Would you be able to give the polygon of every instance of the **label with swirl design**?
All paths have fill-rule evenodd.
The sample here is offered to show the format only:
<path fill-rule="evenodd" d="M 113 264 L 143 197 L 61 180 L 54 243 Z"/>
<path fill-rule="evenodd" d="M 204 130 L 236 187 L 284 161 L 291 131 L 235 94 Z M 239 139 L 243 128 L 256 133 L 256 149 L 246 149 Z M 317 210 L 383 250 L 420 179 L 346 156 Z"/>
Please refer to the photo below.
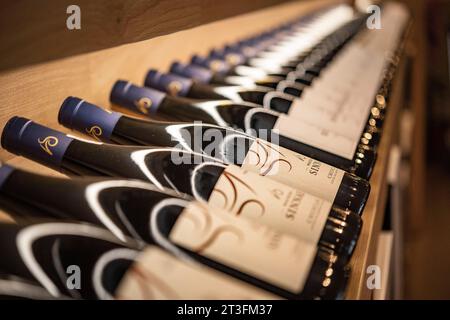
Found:
<path fill-rule="evenodd" d="M 180 215 L 170 233 L 170 240 L 174 243 L 208 258 L 284 289 L 293 293 L 299 293 L 303 288 L 317 251 L 317 246 L 298 239 L 279 231 L 247 219 L 239 219 L 221 211 L 208 212 L 207 210 L 199 210 L 189 206 Z"/>
<path fill-rule="evenodd" d="M 273 129 L 278 131 L 281 135 L 319 149 L 341 157 L 345 159 L 352 160 L 355 154 L 360 139 L 351 139 L 339 133 L 329 130 L 325 127 L 298 119 L 285 115 L 280 115 L 277 120 Z"/>
<path fill-rule="evenodd" d="M 214 187 L 209 199 L 211 205 L 218 206 L 238 216 L 249 218 L 313 244 L 317 244 L 321 235 L 332 205 L 330 202 L 273 180 L 263 178 L 257 174 L 240 168 L 236 166 L 228 166 L 224 171 Z"/>
<path fill-rule="evenodd" d="M 243 169 L 254 172 L 290 186 L 304 191 L 329 201 L 333 203 L 345 172 L 342 170 L 319 161 L 291 151 L 285 148 L 257 139 L 252 144 L 244 160 L 242 167 Z"/>
<path fill-rule="evenodd" d="M 256 299 L 278 299 L 280 298 L 218 271 L 199 264 L 186 263 L 182 261 L 174 256 L 155 247 L 149 247 L 138 256 L 137 260 L 127 272 L 121 282 L 116 293 L 116 298 L 123 300 L 186 299 L 200 300 L 225 299 L 237 299 L 241 300 Z"/>

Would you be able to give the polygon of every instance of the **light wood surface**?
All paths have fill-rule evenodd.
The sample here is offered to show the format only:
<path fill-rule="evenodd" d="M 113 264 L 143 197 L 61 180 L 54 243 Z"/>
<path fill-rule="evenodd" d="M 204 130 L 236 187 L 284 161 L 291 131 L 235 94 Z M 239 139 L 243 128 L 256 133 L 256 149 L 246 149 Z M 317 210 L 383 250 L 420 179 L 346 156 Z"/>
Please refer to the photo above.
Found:
<path fill-rule="evenodd" d="M 222 1 L 196 0 L 81 0 L 74 1 L 68 0 L 24 0 L 22 1 L 2 1 L 0 7 L 0 69 L 15 67 L 98 50 L 148 39 L 190 28 L 207 23 L 281 3 L 287 0 L 253 0 L 249 1 L 231 0 Z M 73 11 L 67 12 L 69 6 L 75 4 L 80 8 L 80 30 L 69 30 L 66 25 L 66 21 Z"/>

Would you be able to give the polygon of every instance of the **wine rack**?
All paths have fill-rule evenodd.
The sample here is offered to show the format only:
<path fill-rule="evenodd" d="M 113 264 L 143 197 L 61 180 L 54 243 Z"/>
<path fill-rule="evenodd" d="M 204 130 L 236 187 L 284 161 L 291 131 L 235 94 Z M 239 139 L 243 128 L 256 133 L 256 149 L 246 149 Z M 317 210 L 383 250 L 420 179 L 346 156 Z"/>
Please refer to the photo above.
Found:
<path fill-rule="evenodd" d="M 80 30 L 67 30 L 65 26 L 65 8 L 70 4 L 65 1 L 50 1 L 51 11 L 46 13 L 45 6 L 37 6 L 33 16 L 50 15 L 49 19 L 33 19 L 17 26 L 17 37 L 6 32 L 4 27 L 0 39 L 5 46 L 0 52 L 0 124 L 1 128 L 12 115 L 24 116 L 62 131 L 68 131 L 57 123 L 57 113 L 62 100 L 69 95 L 85 97 L 91 102 L 104 107 L 109 107 L 109 90 L 117 79 L 126 79 L 138 84 L 143 82 L 146 71 L 152 67 L 166 71 L 172 61 L 177 59 L 184 61 L 194 53 L 205 53 L 211 48 L 269 28 L 327 5 L 346 1 L 335 1 L 331 0 L 286 2 L 273 0 L 212 2 L 203 0 L 173 1 L 130 1 L 120 0 L 111 5 L 109 1 L 78 1 L 85 19 Z M 379 149 L 377 163 L 370 181 L 372 189 L 363 217 L 363 229 L 351 262 L 352 272 L 346 295 L 347 299 L 371 299 L 373 292 L 366 287 L 367 267 L 375 263 L 378 241 L 388 193 L 387 170 L 391 146 L 398 138 L 398 116 L 404 102 L 403 94 L 405 82 L 413 81 L 416 94 L 420 94 L 420 81 L 424 71 L 415 67 L 412 79 L 408 79 L 405 63 L 402 57 L 397 70 L 384 131 Z M 29 170 L 55 175 L 59 174 L 40 165 L 1 150 L 0 159 Z M 23 5 L 30 5 L 32 1 L 7 4 L 0 14 L 4 25 L 10 26 L 18 19 Z M 423 163 L 419 162 L 415 167 L 416 171 L 412 177 L 414 209 L 420 213 L 420 182 L 423 176 Z M 406 52 L 419 60 L 424 58 L 415 54 L 414 41 L 407 39 Z M 423 113 L 423 104 L 417 103 L 413 108 L 419 117 Z M 423 130 L 420 119 L 415 134 L 418 138 Z M 108 16 L 100 13 L 109 9 L 113 13 Z M 0 220 L 11 218 L 0 212 Z M 417 30 L 410 38 L 414 39 L 420 35 Z M 423 149 L 423 143 L 418 143 L 415 149 Z M 32 23 L 40 24 L 34 29 Z"/>

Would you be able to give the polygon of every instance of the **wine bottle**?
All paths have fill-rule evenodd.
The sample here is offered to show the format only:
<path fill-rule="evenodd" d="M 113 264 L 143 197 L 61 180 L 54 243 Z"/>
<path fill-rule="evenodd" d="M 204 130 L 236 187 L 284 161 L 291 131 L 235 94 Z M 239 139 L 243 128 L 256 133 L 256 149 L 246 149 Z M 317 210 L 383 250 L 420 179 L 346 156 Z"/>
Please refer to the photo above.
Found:
<path fill-rule="evenodd" d="M 298 61 L 290 67 L 294 67 L 315 47 L 323 48 L 326 43 L 332 51 L 331 45 L 338 47 L 345 31 L 348 31 L 358 20 L 362 20 L 362 17 L 353 18 L 353 13 L 349 8 L 340 7 L 307 19 L 299 23 L 289 24 L 276 29 L 270 33 L 269 39 L 275 40 L 279 43 L 272 43 L 268 46 L 263 46 L 261 50 L 257 50 L 247 45 L 249 41 L 239 45 L 228 46 L 221 50 L 213 49 L 210 53 L 209 57 L 215 60 L 212 65 L 208 59 L 197 57 L 193 57 L 192 62 L 210 68 L 217 64 L 222 60 L 233 66 L 244 64 L 251 67 L 261 68 L 270 72 L 278 72 L 284 68 L 280 65 L 288 59 Z M 250 43 L 259 45 L 259 41 L 264 41 L 265 36 L 255 38 Z M 278 64 L 270 64 L 271 59 L 273 63 L 278 60 Z M 251 53 L 246 55 L 245 50 Z M 257 45 L 256 49 L 261 49 Z"/>
<path fill-rule="evenodd" d="M 173 96 L 187 97 L 193 99 L 220 100 L 227 99 L 237 103 L 245 101 L 263 105 L 269 109 L 301 119 L 306 117 L 306 120 L 313 123 L 318 122 L 321 124 L 328 123 L 327 128 L 334 128 L 336 129 L 331 131 L 338 131 L 345 135 L 355 125 L 337 122 L 336 117 L 336 110 L 324 110 L 318 106 L 309 109 L 303 108 L 299 100 L 279 92 L 275 92 L 266 87 L 258 86 L 252 84 L 243 86 L 220 86 L 206 85 L 178 75 L 172 74 L 161 73 L 152 68 L 148 73 L 145 80 L 145 86 L 165 92 Z M 360 136 L 360 141 L 361 145 L 366 145 L 372 148 L 376 148 L 380 138 L 383 115 L 377 112 L 378 108 L 372 108 L 366 124 L 366 128 Z M 295 82 L 284 80 L 279 83 L 277 88 L 282 88 L 282 91 L 288 92 L 293 90 L 293 93 L 300 95 L 304 85 Z M 326 123 L 326 117 L 330 118 L 329 113 L 333 117 Z M 343 115 L 344 120 L 349 118 Z M 290 107 L 294 104 L 294 108 Z M 340 125 L 336 128 L 336 124 Z"/>
<path fill-rule="evenodd" d="M 223 85 L 258 85 L 275 89 L 279 82 L 285 79 L 285 77 L 267 75 L 264 71 L 258 70 L 255 68 L 252 69 L 246 68 L 246 75 L 237 75 L 233 73 L 213 72 L 215 71 L 197 65 L 189 64 L 183 64 L 179 62 L 173 62 L 170 68 L 170 72 L 175 74 L 193 79 L 201 83 L 225 86 Z"/>
<path fill-rule="evenodd" d="M 0 169 L 3 180 L 1 187 L 1 205 L 22 217 L 48 217 L 91 221 L 97 225 L 104 225 L 111 231 L 110 235 L 129 249 L 101 254 L 95 265 L 104 265 L 101 261 L 110 261 L 118 256 L 128 264 L 140 262 L 139 266 L 123 266 L 123 271 L 132 270 L 129 281 L 117 279 L 114 283 L 121 283 L 122 290 L 116 296 L 136 299 L 136 291 L 147 298 L 156 289 L 156 298 L 210 298 L 228 298 L 233 297 L 268 299 L 273 295 L 264 293 L 206 269 L 192 268 L 183 264 L 152 246 L 157 245 L 184 261 L 201 263 L 286 298 L 330 298 L 340 296 L 345 285 L 346 272 L 337 262 L 337 257 L 332 252 L 321 249 L 317 252 L 316 246 L 293 237 L 288 236 L 217 210 L 213 212 L 203 204 L 172 197 L 157 195 L 152 185 L 140 181 L 103 179 L 66 179 L 42 176 L 3 165 Z M 190 237 L 209 237 L 219 231 L 225 233 L 219 240 L 201 244 L 203 248 L 194 248 L 182 237 L 172 241 L 169 237 L 174 224 L 190 229 Z M 94 288 L 97 295 L 102 298 L 109 298 L 113 296 L 115 286 L 106 291 Z M 83 248 L 95 246 L 98 241 L 95 236 L 98 232 L 85 230 L 85 234 L 92 235 L 91 243 L 83 244 Z M 293 249 L 300 250 L 301 254 L 288 266 Z M 210 292 L 216 286 L 230 289 L 220 293 Z M 134 243 L 122 235 L 131 234 L 138 242 Z M 287 278 L 295 280 L 295 287 L 286 285 Z M 201 223 L 193 226 L 199 230 L 193 230 L 187 220 Z M 92 288 L 88 287 L 81 297 L 92 294 Z M 144 250 L 142 254 L 132 253 L 129 248 Z M 277 263 L 272 262 L 273 254 L 281 259 Z M 56 231 L 68 235 L 63 226 Z M 55 241 L 46 241 L 52 248 L 52 253 Z M 265 266 L 263 271 L 254 271 L 261 265 Z M 76 254 L 72 251 L 64 253 L 69 257 Z M 244 258 L 248 250 L 252 250 L 252 254 Z M 191 285 L 195 283 L 203 285 L 198 288 Z M 92 267 L 83 266 L 83 272 Z M 233 238 L 237 231 L 240 238 Z M 92 229 L 87 224 L 83 228 Z M 231 229 L 231 239 L 227 234 Z M 228 242 L 221 245 L 222 239 Z M 282 279 L 287 271 L 286 279 Z"/>
<path fill-rule="evenodd" d="M 73 222 L 63 222 L 55 220 L 43 220 L 43 221 L 20 225 L 0 223 L 0 246 L 4 258 L 0 262 L 1 268 L 10 272 L 9 283 L 3 283 L 0 279 L 0 292 L 30 299 L 107 299 L 227 299 L 239 297 L 241 299 L 277 299 L 278 297 L 244 282 L 193 261 L 185 262 L 182 258 L 171 254 L 154 245 L 148 245 L 141 251 L 132 246 L 126 246 L 107 230 L 92 225 Z M 227 288 L 217 293 L 216 287 Z"/>
<path fill-rule="evenodd" d="M 274 50 L 279 58 L 280 52 L 280 42 L 288 42 L 291 49 L 293 40 L 299 40 L 300 37 L 311 36 L 318 28 L 320 24 L 326 23 L 330 25 L 330 17 L 340 19 L 338 11 L 338 7 L 329 10 L 317 12 L 304 16 L 299 20 L 291 21 L 271 30 L 246 39 L 233 44 L 226 45 L 223 50 L 212 49 L 210 56 L 213 57 L 222 58 L 230 64 L 235 65 L 244 62 L 253 57 L 262 57 Z"/>
<path fill-rule="evenodd" d="M 225 76 L 239 76 L 255 78 L 257 80 L 264 77 L 269 76 L 278 76 L 284 78 L 292 71 L 292 67 L 288 67 L 278 66 L 270 68 L 266 70 L 260 67 L 250 66 L 252 65 L 240 64 L 245 62 L 240 59 L 241 58 L 235 58 L 236 61 L 234 65 L 232 65 L 225 60 L 221 58 L 213 57 L 202 57 L 198 55 L 194 55 L 191 59 L 190 64 L 197 65 L 203 67 L 212 71 L 216 74 L 219 74 Z M 262 58 L 263 61 L 262 66 L 267 60 Z"/>
<path fill-rule="evenodd" d="M 304 91 L 304 90 L 308 88 L 308 86 L 296 82 L 291 80 L 284 80 L 277 84 L 277 86 L 276 91 L 288 94 L 297 97 L 301 97 L 301 96 Z"/>
<path fill-rule="evenodd" d="M 239 53 L 234 52 L 230 53 L 225 50 L 213 50 L 208 57 L 202 57 L 195 55 L 191 58 L 191 63 L 211 70 L 213 73 L 221 75 L 242 76 L 250 77 L 256 79 L 261 79 L 267 76 L 272 76 L 284 78 L 289 77 L 295 79 L 295 81 L 310 85 L 315 77 L 319 76 L 321 70 L 359 29 L 362 21 L 364 21 L 363 17 L 359 17 L 355 19 L 348 21 L 348 17 L 345 18 L 326 30 L 330 31 L 336 27 L 340 27 L 339 28 L 319 42 L 319 38 L 324 36 L 328 31 L 322 30 L 322 32 L 305 41 L 303 33 L 300 36 L 300 45 L 295 51 L 299 52 L 295 55 L 292 55 L 292 43 L 288 44 L 289 59 L 285 58 L 280 59 L 264 58 L 252 58 L 246 59 L 244 55 Z M 310 42 L 318 42 L 312 50 Z M 180 74 L 184 71 L 180 70 Z"/>
<path fill-rule="evenodd" d="M 274 57 L 252 57 L 246 60 L 244 54 L 238 51 L 218 50 L 214 50 L 210 53 L 210 57 L 204 58 L 197 56 L 192 57 L 191 63 L 207 68 L 215 72 L 218 70 L 229 75 L 254 75 L 255 79 L 269 75 L 292 80 L 305 85 L 311 85 L 314 79 L 319 76 L 321 71 L 356 33 L 360 30 L 361 26 L 365 20 L 365 14 L 350 20 L 347 16 L 325 29 L 306 41 L 300 41 L 297 54 L 292 55 L 292 45 L 287 44 L 288 56 L 281 54 L 275 50 Z M 333 33 L 326 35 L 330 31 L 337 28 Z M 300 34 L 300 40 L 304 39 L 304 35 Z M 316 44 L 311 47 L 311 42 Z M 277 55 L 282 57 L 277 59 Z M 179 70 L 181 75 L 183 70 Z"/>
<path fill-rule="evenodd" d="M 137 245 L 141 247 L 145 244 L 154 242 L 148 231 L 150 220 L 149 212 L 161 201 L 182 199 L 191 200 L 188 196 L 178 194 L 169 189 L 159 188 L 152 184 L 143 181 L 97 177 L 74 178 L 70 179 L 40 175 L 4 164 L 0 166 L 0 207 L 13 214 L 16 221 L 27 223 L 37 218 L 55 218 L 63 220 L 74 220 L 86 222 L 109 230 L 121 241 L 128 245 Z"/>
<path fill-rule="evenodd" d="M 201 121 L 222 126 L 228 126 L 243 130 L 251 134 L 269 141 L 275 140 L 280 146 L 355 174 L 363 178 L 369 178 L 376 159 L 375 153 L 370 147 L 364 148 L 355 141 L 316 125 L 312 125 L 276 112 L 259 107 L 255 104 L 242 102 L 238 104 L 227 100 L 217 100 L 203 101 L 171 96 L 154 89 L 139 87 L 124 81 L 117 81 L 111 92 L 110 99 L 112 103 L 150 117 L 155 114 L 162 115 L 171 120 L 188 121 Z"/>
<path fill-rule="evenodd" d="M 354 139 L 360 139 L 361 143 L 375 148 L 378 143 L 380 136 L 383 116 L 377 103 L 373 106 L 373 98 L 382 84 L 380 82 L 381 74 L 386 68 L 385 56 L 391 49 L 385 38 L 391 32 L 397 29 L 397 23 L 390 23 L 388 18 L 388 23 L 382 32 L 374 34 L 368 31 L 361 32 L 335 59 L 333 64 L 324 70 L 322 74 L 312 87 L 303 91 L 301 97 L 295 100 L 281 94 L 270 93 L 265 96 L 265 107 L 289 114 L 289 116 L 304 120 L 308 122 L 321 122 L 327 124 L 326 127 Z M 389 9 L 386 14 L 389 16 Z M 317 110 L 322 110 L 325 114 Z"/>
<path fill-rule="evenodd" d="M 163 190 L 167 188 L 172 189 L 181 195 L 188 194 L 203 202 L 208 202 L 211 206 L 227 210 L 230 214 L 255 220 L 314 244 L 333 249 L 345 261 L 351 256 L 361 228 L 361 218 L 356 213 L 334 206 L 330 202 L 246 170 L 241 170 L 238 166 L 224 164 L 211 157 L 197 153 L 174 148 L 124 146 L 94 143 L 78 140 L 23 118 L 14 117 L 7 123 L 2 135 L 2 146 L 9 151 L 71 174 L 114 176 L 146 180 Z"/>
<path fill-rule="evenodd" d="M 0 223 L 0 246 L 3 257 L 0 261 L 0 269 L 9 274 L 33 282 L 38 282 L 53 298 L 60 299 L 70 298 L 79 299 L 97 299 L 99 290 L 116 283 L 120 280 L 121 271 L 128 267 L 128 261 L 120 261 L 102 266 L 99 262 L 99 258 L 111 251 L 125 248 L 118 239 L 106 230 L 86 224 L 73 223 L 54 221 L 46 221 L 27 225 Z"/>
<path fill-rule="evenodd" d="M 368 146 L 375 149 L 378 145 L 380 138 L 380 129 L 376 132 L 371 129 L 370 121 L 373 116 L 371 111 L 364 121 L 364 116 L 357 119 L 361 121 L 355 121 L 355 117 L 350 116 L 355 112 L 364 113 L 358 100 L 349 100 L 339 103 L 343 100 L 335 100 L 331 98 L 327 100 L 326 95 L 322 93 L 323 100 L 313 103 L 302 103 L 302 100 L 288 94 L 275 91 L 272 91 L 264 96 L 263 106 L 268 109 L 281 113 L 287 114 L 289 117 L 301 120 L 310 123 L 319 124 L 330 130 L 341 134 L 354 140 L 359 141 L 360 144 Z"/>
<path fill-rule="evenodd" d="M 266 93 L 273 91 L 270 88 L 262 86 L 258 86 L 254 84 L 250 84 L 239 86 L 228 85 L 224 86 L 203 84 L 185 77 L 170 73 L 162 73 L 152 68 L 147 74 L 144 83 L 145 86 L 165 92 L 173 96 L 185 97 L 194 99 L 217 100 L 231 100 L 234 102 L 239 103 L 245 101 L 262 105 Z"/>
<path fill-rule="evenodd" d="M 235 164 L 251 171 L 332 202 L 336 205 L 355 212 L 361 214 L 369 194 L 370 184 L 366 181 L 342 170 L 275 145 L 230 128 L 201 123 L 164 122 L 150 121 L 129 117 L 120 113 L 107 111 L 78 98 L 68 97 L 63 103 L 59 111 L 58 120 L 60 124 L 66 127 L 88 135 L 97 140 L 126 145 L 132 145 L 176 147 L 209 155 L 227 163 Z M 275 166 L 283 162 L 285 166 Z"/>

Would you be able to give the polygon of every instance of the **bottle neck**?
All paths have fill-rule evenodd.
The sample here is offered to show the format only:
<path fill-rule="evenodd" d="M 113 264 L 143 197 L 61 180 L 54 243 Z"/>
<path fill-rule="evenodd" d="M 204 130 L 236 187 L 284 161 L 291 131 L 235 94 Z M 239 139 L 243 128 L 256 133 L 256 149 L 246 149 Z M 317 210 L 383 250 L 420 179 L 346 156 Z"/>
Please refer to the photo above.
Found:
<path fill-rule="evenodd" d="M 52 217 L 64 219 L 70 219 L 79 218 L 79 215 L 84 215 L 88 222 L 93 222 L 91 211 L 85 202 L 84 196 L 84 192 L 86 181 L 78 181 L 35 174 L 17 169 L 13 169 L 6 180 L 0 185 L 0 194 L 2 201 L 1 206 L 8 211 L 20 217 L 31 219 L 39 217 Z M 0 175 L 4 168 L 0 167 Z M 66 205 L 70 202 L 70 206 Z"/>
<path fill-rule="evenodd" d="M 123 145 L 133 145 L 154 146 L 173 147 L 177 146 L 178 142 L 168 128 L 172 125 L 164 122 L 155 122 L 145 121 L 125 116 L 122 116 L 117 123 L 110 137 L 109 141 Z"/>
<path fill-rule="evenodd" d="M 59 115 L 59 122 L 70 129 L 74 129 L 82 133 L 89 133 L 95 139 L 123 145 L 136 145 L 158 147 L 175 147 L 179 149 L 205 154 L 223 161 L 227 159 L 229 163 L 237 163 L 229 159 L 230 151 L 236 150 L 237 154 L 242 154 L 243 148 L 237 144 L 232 144 L 236 141 L 252 140 L 250 137 L 226 128 L 229 123 L 224 120 L 229 119 L 239 126 L 238 120 L 243 119 L 250 106 L 234 104 L 230 101 L 219 100 L 197 102 L 199 101 L 183 99 L 171 100 L 178 105 L 173 109 L 180 110 L 186 105 L 186 110 L 195 109 L 205 112 L 216 120 L 220 120 L 225 126 L 212 125 L 201 122 L 188 123 L 184 122 L 167 122 L 143 120 L 126 116 L 115 112 L 110 112 L 77 98 L 69 97 L 62 106 Z M 259 88 L 246 89 L 238 86 L 232 87 L 216 87 L 217 91 L 223 89 L 224 94 L 239 96 L 239 94 L 255 95 L 259 94 L 264 95 L 269 91 Z M 171 108 L 170 103 L 163 103 L 163 107 Z M 100 150 L 108 146 L 99 146 Z M 183 100 L 184 104 L 180 103 L 179 100 Z"/>
<path fill-rule="evenodd" d="M 24 156 L 30 159 L 49 167 L 56 169 L 60 168 L 65 154 L 74 139 L 60 132 L 38 124 L 25 118 L 17 117 L 13 117 L 6 124 L 2 134 L 2 146 L 9 151 L 18 155 Z"/>
<path fill-rule="evenodd" d="M 216 90 L 216 86 L 202 84 L 200 83 L 194 83 L 191 87 L 187 95 L 188 97 L 196 99 L 217 100 L 228 99 L 228 97 L 227 97 L 222 94 L 221 94 L 220 90 Z M 219 89 L 221 88 L 220 86 Z"/>
<path fill-rule="evenodd" d="M 206 68 L 198 66 L 191 64 L 183 64 L 176 62 L 171 65 L 170 72 L 184 77 L 193 79 L 198 82 L 206 84 L 211 82 L 213 76 L 213 72 Z"/>
<path fill-rule="evenodd" d="M 277 85 L 277 90 L 296 97 L 300 97 L 302 95 L 303 91 L 305 88 L 305 86 L 295 82 L 286 80 L 279 83 L 278 87 Z"/>
<path fill-rule="evenodd" d="M 113 88 L 111 94 L 111 100 L 113 103 L 126 108 L 150 118 L 155 115 L 159 115 L 171 120 L 190 121 L 194 119 L 199 121 L 203 121 L 211 123 L 214 119 L 204 110 L 195 106 L 195 100 L 172 96 L 154 89 L 143 87 L 139 87 L 123 81 L 118 81 Z"/>
<path fill-rule="evenodd" d="M 111 145 L 106 144 L 100 145 L 85 143 L 75 140 L 68 149 L 64 158 L 63 169 L 72 173 L 80 175 L 97 175 L 128 178 L 148 181 L 163 191 L 164 188 L 175 190 L 182 197 L 186 195 L 193 195 L 192 183 L 191 178 L 198 165 L 208 161 L 215 161 L 214 159 L 205 157 L 203 155 L 181 150 L 166 148 L 155 148 Z"/>
<path fill-rule="evenodd" d="M 220 123 L 223 119 L 220 115 L 214 116 L 217 112 L 217 107 L 219 103 L 215 101 L 208 101 L 202 102 L 190 99 L 186 99 L 184 98 L 167 96 L 160 105 L 157 112 L 172 120 L 185 121 L 191 121 L 195 120 L 213 124 L 224 125 Z"/>
<path fill-rule="evenodd" d="M 261 105 L 263 105 L 264 98 L 267 93 L 271 91 L 272 90 L 267 87 L 258 86 L 257 88 L 251 89 L 245 89 L 244 87 L 239 90 L 238 93 L 242 100 L 249 102 L 255 103 Z"/>
<path fill-rule="evenodd" d="M 118 144 L 131 145 L 172 146 L 170 134 L 166 129 L 169 124 L 164 122 L 148 121 L 130 117 L 117 112 L 112 112 L 75 97 L 68 97 L 61 106 L 58 118 L 59 123 L 66 127 L 88 135 L 94 140 L 106 142 L 114 142 Z"/>
<path fill-rule="evenodd" d="M 94 178 L 74 179 L 67 179 L 43 176 L 16 169 L 9 176 L 0 189 L 0 207 L 12 213 L 19 218 L 33 221 L 37 218 L 51 218 L 87 222 L 107 229 L 124 242 L 128 243 L 127 236 L 151 244 L 153 240 L 148 228 L 150 218 L 149 214 L 157 204 L 168 199 L 177 199 L 172 193 L 160 192 L 157 187 L 140 181 L 119 179 L 98 179 Z"/>
<path fill-rule="evenodd" d="M 129 82 L 123 81 L 117 81 L 111 90 L 110 99 L 113 104 L 120 106 L 149 117 L 157 113 L 160 105 L 161 105 L 167 96 L 167 94 L 158 90 L 145 87 L 136 86 Z"/>
<path fill-rule="evenodd" d="M 109 141 L 115 126 L 123 115 L 117 112 L 113 112 L 99 107 L 81 99 L 74 97 L 67 97 L 61 106 L 58 115 L 58 122 L 62 125 L 70 129 L 78 131 L 89 136 L 93 139 L 99 141 Z"/>
<path fill-rule="evenodd" d="M 280 81 L 285 80 L 285 78 L 284 77 L 272 76 L 270 75 L 266 77 L 261 79 L 256 80 L 255 83 L 256 84 L 260 86 L 276 89 L 277 86 Z"/>
<path fill-rule="evenodd" d="M 161 73 L 155 70 L 150 70 L 145 80 L 145 86 L 148 87 L 157 89 L 167 93 L 173 96 L 179 96 L 183 97 L 190 96 L 189 93 L 195 84 L 195 83 L 192 79 L 184 77 L 171 73 Z"/>
<path fill-rule="evenodd" d="M 173 147 L 183 150 L 192 151 L 198 153 L 205 154 L 218 160 L 237 165 L 242 165 L 244 159 L 255 138 L 224 127 L 213 126 L 202 123 L 179 123 L 149 122 L 123 116 L 119 121 L 111 137 L 111 141 L 119 144 L 148 146 Z"/>
<path fill-rule="evenodd" d="M 59 170 L 69 175 L 94 176 L 109 176 L 124 177 L 132 179 L 143 179 L 143 173 L 133 160 L 131 156 L 132 153 L 146 148 L 130 146 L 123 146 L 107 144 L 85 142 L 74 138 L 66 151 L 60 165 Z"/>
<path fill-rule="evenodd" d="M 111 95 L 111 101 L 116 104 L 122 106 L 149 117 L 156 114 L 161 115 L 166 118 L 171 120 L 186 121 L 192 121 L 194 120 L 224 126 L 235 126 L 242 129 L 245 114 L 250 108 L 250 106 L 240 105 L 234 104 L 229 101 L 219 100 L 201 101 L 180 97 L 170 96 L 160 91 L 153 89 L 135 86 L 129 83 L 122 81 L 118 81 L 113 88 Z"/>
<path fill-rule="evenodd" d="M 274 92 L 267 94 L 264 99 L 264 106 L 270 108 L 270 109 L 280 113 L 288 114 L 291 107 L 293 106 L 294 102 L 294 97 L 284 93 L 277 92 Z"/>

